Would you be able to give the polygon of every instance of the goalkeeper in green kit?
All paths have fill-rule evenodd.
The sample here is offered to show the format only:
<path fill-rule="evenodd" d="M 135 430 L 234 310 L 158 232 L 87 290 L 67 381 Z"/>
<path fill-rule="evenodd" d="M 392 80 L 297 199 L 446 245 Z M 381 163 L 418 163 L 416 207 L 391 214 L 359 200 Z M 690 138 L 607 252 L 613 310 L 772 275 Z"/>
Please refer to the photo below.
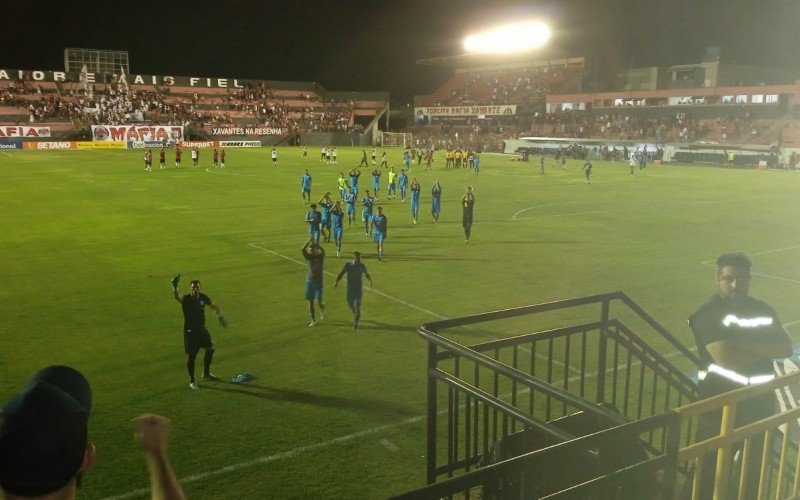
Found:
<path fill-rule="evenodd" d="M 190 281 L 190 294 L 181 295 L 178 290 L 178 285 L 180 278 L 180 273 L 171 279 L 174 297 L 181 304 L 184 317 L 183 335 L 185 351 L 188 357 L 187 362 L 187 369 L 190 379 L 189 387 L 194 390 L 199 388 L 195 378 L 195 361 L 200 349 L 204 349 L 203 368 L 202 380 L 220 380 L 210 372 L 210 368 L 213 358 L 214 350 L 210 334 L 205 326 L 205 306 L 212 308 L 215 312 L 221 325 L 226 328 L 227 323 L 219 305 L 212 302 L 211 298 L 201 292 L 201 284 L 199 280 Z"/>

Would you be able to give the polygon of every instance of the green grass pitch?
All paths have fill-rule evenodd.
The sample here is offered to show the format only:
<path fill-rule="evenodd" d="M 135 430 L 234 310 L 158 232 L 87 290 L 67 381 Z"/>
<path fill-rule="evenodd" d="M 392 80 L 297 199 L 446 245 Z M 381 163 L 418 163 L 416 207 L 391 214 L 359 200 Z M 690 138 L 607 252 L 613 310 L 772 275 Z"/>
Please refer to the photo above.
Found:
<path fill-rule="evenodd" d="M 333 289 L 333 277 L 345 262 L 327 245 L 326 319 L 311 329 L 303 293 L 305 270 L 299 250 L 307 238 L 299 181 L 305 167 L 312 171 L 315 200 L 327 189 L 336 195 L 336 178 L 360 160 L 360 148 L 341 148 L 338 167 L 321 164 L 315 147 L 304 160 L 298 148 L 279 148 L 279 166 L 272 166 L 268 150 L 229 149 L 226 169 L 212 169 L 210 149 L 201 153 L 201 168 L 192 168 L 186 153 L 182 169 L 174 169 L 170 150 L 167 170 L 159 172 L 157 155 L 153 172 L 143 172 L 142 151 L 0 152 L 0 292 L 5 316 L 0 324 L 0 400 L 12 396 L 37 369 L 52 363 L 74 365 L 91 379 L 95 400 L 89 435 L 98 448 L 98 464 L 86 475 L 80 498 L 141 498 L 148 483 L 145 465 L 133 441 L 130 419 L 146 411 L 164 414 L 175 422 L 169 454 L 190 498 L 380 498 L 425 484 L 425 344 L 414 331 L 419 324 L 436 319 L 622 289 L 683 341 L 694 345 L 684 319 L 714 292 L 713 261 L 722 251 L 746 251 L 754 260 L 752 294 L 772 304 L 795 337 L 800 310 L 795 303 L 800 284 L 798 222 L 800 173 L 654 165 L 631 176 L 626 163 L 596 162 L 590 186 L 585 183 L 579 161 L 569 161 L 565 170 L 548 164 L 545 175 L 538 174 L 538 161 L 513 162 L 505 155 L 483 154 L 480 176 L 469 170 L 444 169 L 441 151 L 431 172 L 415 165 L 411 172 L 423 184 L 419 225 L 412 225 L 408 204 L 380 197 L 390 223 L 384 262 L 376 261 L 374 244 L 363 235 L 363 227 L 345 227 L 344 254 L 360 249 L 375 281 L 373 291 L 365 291 L 361 329 L 354 333 L 342 287 Z M 227 379 L 246 370 L 258 378 L 249 384 L 203 383 L 200 391 L 189 390 L 182 344 L 180 306 L 172 297 L 169 278 L 182 272 L 181 290 L 187 292 L 190 279 L 201 279 L 205 292 L 221 305 L 231 325 L 223 331 L 208 313 L 216 350 L 213 372 Z M 464 244 L 459 201 L 467 185 L 475 186 L 475 222 L 469 246 Z M 430 186 L 437 178 L 444 188 L 442 220 L 435 226 L 430 217 Z M 457 333 L 462 344 L 487 340 L 484 333 Z M 389 148 L 389 158 L 399 172 L 403 151 Z M 368 169 L 362 169 L 361 187 L 372 189 Z M 655 337 L 649 341 L 666 353 L 673 349 Z"/>

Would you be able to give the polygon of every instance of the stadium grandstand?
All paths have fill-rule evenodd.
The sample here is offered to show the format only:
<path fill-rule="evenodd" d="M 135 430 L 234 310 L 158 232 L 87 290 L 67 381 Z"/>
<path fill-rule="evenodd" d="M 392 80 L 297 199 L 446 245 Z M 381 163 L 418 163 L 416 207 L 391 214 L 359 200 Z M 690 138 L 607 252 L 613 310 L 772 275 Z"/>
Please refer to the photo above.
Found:
<path fill-rule="evenodd" d="M 511 153 L 523 150 L 535 154 L 571 149 L 587 150 L 600 156 L 619 159 L 623 151 L 647 145 L 652 158 L 667 161 L 673 159 L 697 163 L 721 163 L 726 149 L 741 152 L 737 166 L 756 166 L 760 160 L 768 160 L 771 166 L 790 166 L 790 158 L 800 147 L 800 122 L 796 105 L 800 98 L 800 76 L 796 71 L 722 63 L 717 48 L 709 48 L 699 63 L 663 67 L 631 68 L 620 72 L 607 89 L 598 88 L 593 72 L 597 64 L 582 57 L 545 58 L 539 53 L 501 57 L 468 54 L 417 61 L 423 65 L 452 68 L 452 77 L 429 94 L 415 97 L 413 123 L 404 130 L 422 142 L 434 142 L 441 148 L 489 150 Z"/>
<path fill-rule="evenodd" d="M 81 49 L 65 49 L 65 70 L 15 69 L 0 68 L 0 125 L 4 131 L 3 137 L 24 139 L 47 137 L 54 139 L 90 139 L 92 125 L 179 125 L 185 127 L 186 140 L 235 139 L 258 139 L 264 145 L 287 144 L 371 144 L 380 119 L 388 112 L 388 92 L 332 92 L 315 82 L 295 82 L 215 77 L 148 75 L 127 72 L 128 58 L 124 52 Z"/>

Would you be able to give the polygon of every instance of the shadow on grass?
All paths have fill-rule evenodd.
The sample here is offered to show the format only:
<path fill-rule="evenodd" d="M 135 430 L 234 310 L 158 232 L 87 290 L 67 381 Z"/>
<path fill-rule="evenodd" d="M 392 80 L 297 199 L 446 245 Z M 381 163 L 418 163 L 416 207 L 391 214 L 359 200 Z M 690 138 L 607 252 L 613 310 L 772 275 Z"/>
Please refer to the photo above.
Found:
<path fill-rule="evenodd" d="M 416 416 L 420 414 L 419 410 L 405 407 L 388 400 L 381 400 L 358 398 L 347 398 L 316 393 L 275 387 L 249 382 L 240 384 L 224 381 L 213 383 L 207 383 L 203 384 L 203 390 L 213 390 L 274 401 L 281 401 L 347 410 L 384 416 Z"/>
<path fill-rule="evenodd" d="M 391 324 L 372 321 L 361 321 L 359 324 L 359 330 L 371 330 L 388 331 L 405 332 L 411 334 L 416 333 L 416 328 L 411 326 Z"/>

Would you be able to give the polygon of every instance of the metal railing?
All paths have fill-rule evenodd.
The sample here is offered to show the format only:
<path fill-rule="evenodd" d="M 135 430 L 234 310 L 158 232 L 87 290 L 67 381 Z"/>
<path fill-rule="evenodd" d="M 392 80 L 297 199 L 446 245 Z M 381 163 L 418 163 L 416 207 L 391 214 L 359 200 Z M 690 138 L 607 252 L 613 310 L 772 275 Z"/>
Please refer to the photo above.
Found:
<path fill-rule="evenodd" d="M 737 413 L 743 413 L 742 404 L 764 396 L 768 405 L 767 414 L 774 406 L 775 392 L 791 393 L 787 389 L 791 386 L 800 383 L 800 372 L 794 372 L 766 383 L 748 386 L 686 405 L 675 410 L 684 423 L 714 413 L 718 412 L 719 434 L 683 447 L 678 452 L 678 463 L 688 463 L 694 472 L 691 478 L 691 498 L 738 499 L 759 498 L 797 498 L 800 494 L 800 443 L 795 435 L 800 417 L 800 408 L 794 400 L 791 409 L 747 423 L 736 428 Z"/>
<path fill-rule="evenodd" d="M 698 367 L 700 359 L 622 292 L 610 293 L 485 313 L 422 325 L 417 332 L 428 341 L 427 441 L 427 482 L 432 485 L 440 476 L 453 477 L 509 456 L 512 451 L 517 454 L 563 442 L 578 436 L 664 413 L 669 409 L 696 400 L 697 385 L 618 318 L 611 316 L 612 304 L 622 306 L 621 310 L 674 347 L 692 370 Z M 537 314 L 556 311 L 572 312 L 576 307 L 599 306 L 599 319 L 465 346 L 441 335 L 446 331 L 469 336 L 481 333 L 475 327 L 520 318 L 525 324 L 534 323 Z M 643 445 L 652 453 L 664 449 L 667 435 L 653 427 L 643 438 Z M 497 450 L 509 443 L 520 448 L 498 454 Z M 685 435 L 688 444 L 690 429 Z"/>
<path fill-rule="evenodd" d="M 625 424 L 522 455 L 478 469 L 470 473 L 442 481 L 391 498 L 398 500 L 439 499 L 443 498 L 526 499 L 542 498 L 553 499 L 583 499 L 674 498 L 680 419 L 674 411 Z M 635 443 L 641 441 L 643 435 L 656 430 L 668 437 L 662 449 L 647 455 L 619 452 L 635 449 Z"/>

